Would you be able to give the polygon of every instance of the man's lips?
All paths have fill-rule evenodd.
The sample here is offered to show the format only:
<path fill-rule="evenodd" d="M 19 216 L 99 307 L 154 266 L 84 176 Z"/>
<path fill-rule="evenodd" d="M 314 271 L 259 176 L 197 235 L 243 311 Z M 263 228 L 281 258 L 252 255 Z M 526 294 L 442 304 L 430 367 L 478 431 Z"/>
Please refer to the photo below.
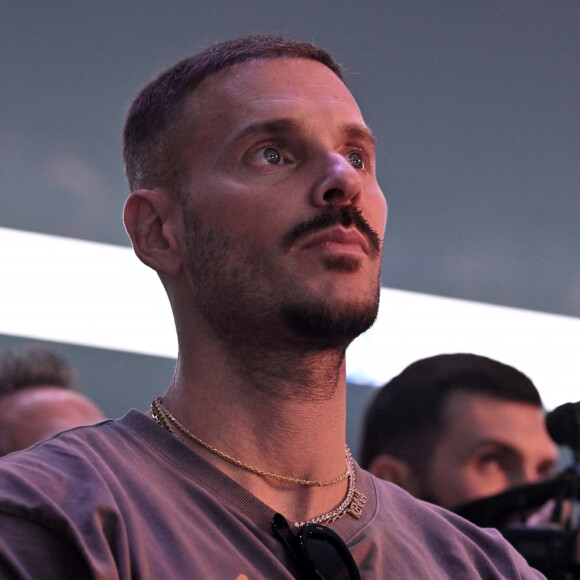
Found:
<path fill-rule="evenodd" d="M 285 250 L 289 251 L 314 246 L 310 243 L 320 238 L 323 246 L 326 242 L 328 250 L 333 247 L 337 250 L 348 251 L 349 245 L 351 252 L 363 252 L 374 259 L 380 256 L 382 245 L 382 240 L 363 216 L 361 211 L 353 205 L 329 205 L 319 214 L 304 222 L 296 224 L 284 237 L 282 243 Z M 355 236 L 349 241 L 350 235 Z M 333 241 L 335 235 L 339 237 Z"/>
<path fill-rule="evenodd" d="M 316 247 L 325 247 L 331 249 L 336 248 L 337 250 L 358 251 L 362 250 L 365 254 L 369 254 L 369 244 L 360 232 L 355 229 L 350 229 L 346 230 L 341 227 L 335 227 L 314 233 L 306 237 L 297 247 L 297 249 L 306 249 Z"/>

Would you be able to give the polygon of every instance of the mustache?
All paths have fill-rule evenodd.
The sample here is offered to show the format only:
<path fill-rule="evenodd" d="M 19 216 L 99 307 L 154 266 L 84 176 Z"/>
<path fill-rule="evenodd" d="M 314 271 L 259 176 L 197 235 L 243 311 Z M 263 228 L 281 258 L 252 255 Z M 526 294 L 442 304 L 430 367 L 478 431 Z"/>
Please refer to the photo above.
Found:
<path fill-rule="evenodd" d="M 382 246 L 381 239 L 378 233 L 373 229 L 357 207 L 352 205 L 329 205 L 323 212 L 310 220 L 299 224 L 294 227 L 284 236 L 283 243 L 284 249 L 288 251 L 296 242 L 301 236 L 336 225 L 341 225 L 344 227 L 354 226 L 365 236 L 369 243 L 374 257 L 380 253 Z"/>

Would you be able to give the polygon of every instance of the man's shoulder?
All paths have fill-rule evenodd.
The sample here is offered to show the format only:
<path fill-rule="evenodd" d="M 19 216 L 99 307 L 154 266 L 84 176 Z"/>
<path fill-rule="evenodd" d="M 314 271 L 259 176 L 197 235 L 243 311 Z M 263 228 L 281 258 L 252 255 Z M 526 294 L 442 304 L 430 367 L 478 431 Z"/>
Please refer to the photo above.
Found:
<path fill-rule="evenodd" d="M 487 571 L 490 578 L 542 578 L 541 574 L 529 567 L 523 558 L 501 535 L 497 530 L 480 528 L 446 509 L 413 497 L 402 488 L 368 474 L 376 494 L 376 506 L 372 524 L 366 528 L 362 542 L 373 539 L 380 544 L 386 536 L 390 554 L 408 554 L 397 565 L 402 569 L 414 569 L 418 560 L 429 561 L 432 567 L 449 572 L 455 570 L 449 577 L 478 578 L 481 571 Z"/>
<path fill-rule="evenodd" d="M 107 463 L 112 464 L 123 459 L 123 449 L 130 445 L 132 436 L 127 437 L 132 430 L 126 421 L 131 412 L 124 417 L 116 420 L 107 420 L 94 425 L 77 427 L 57 433 L 27 449 L 0 458 L 0 503 L 14 491 L 14 495 L 21 497 L 24 491 L 32 492 L 33 488 L 38 488 L 40 492 L 45 493 L 52 487 L 64 486 L 69 490 L 76 480 L 90 480 L 92 475 L 98 473 L 103 477 L 103 468 Z"/>
<path fill-rule="evenodd" d="M 151 463 L 148 459 L 154 450 L 139 433 L 139 423 L 146 430 L 148 424 L 156 425 L 138 411 L 131 411 L 118 420 L 109 420 L 90 426 L 77 427 L 57 434 L 25 450 L 16 452 L 0 459 L 0 518 L 19 518 L 55 529 L 60 529 L 73 521 L 90 521 L 96 508 L 115 514 L 124 503 L 127 489 L 137 489 L 143 479 L 143 472 Z"/>
<path fill-rule="evenodd" d="M 500 533 L 496 530 L 487 528 L 481 528 L 462 518 L 456 514 L 442 507 L 416 498 L 403 489 L 396 485 L 371 475 L 377 495 L 377 515 L 379 519 L 386 518 L 391 522 L 395 521 L 402 526 L 413 524 L 413 530 L 417 524 L 423 528 L 435 527 L 439 530 L 444 530 L 447 534 L 471 537 L 490 537 L 504 543 Z"/>

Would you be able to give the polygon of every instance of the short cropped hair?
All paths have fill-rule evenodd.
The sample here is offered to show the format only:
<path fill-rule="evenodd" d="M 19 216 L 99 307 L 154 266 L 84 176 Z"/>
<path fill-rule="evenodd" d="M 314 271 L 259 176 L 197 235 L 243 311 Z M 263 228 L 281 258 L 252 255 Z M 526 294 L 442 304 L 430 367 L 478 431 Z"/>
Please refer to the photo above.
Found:
<path fill-rule="evenodd" d="M 310 43 L 278 36 L 266 36 L 256 35 L 238 38 L 216 44 L 193 56 L 182 60 L 164 71 L 140 91 L 131 106 L 126 119 L 123 136 L 123 154 L 127 178 L 131 190 L 163 186 L 179 189 L 184 169 L 181 153 L 184 136 L 190 135 L 191 126 L 183 127 L 184 101 L 205 78 L 225 68 L 251 60 L 282 58 L 300 58 L 318 61 L 329 68 L 342 80 L 343 76 L 341 67 L 328 52 Z"/>
<path fill-rule="evenodd" d="M 59 355 L 49 347 L 42 345 L 29 345 L 20 350 L 15 349 L 5 351 L 0 354 L 0 398 L 35 386 L 54 386 L 75 391 L 80 391 L 80 383 L 77 372 Z"/>
<path fill-rule="evenodd" d="M 508 401 L 528 403 L 541 408 L 542 404 L 539 393 L 530 379 L 514 367 L 486 357 L 467 353 L 439 355 L 419 360 L 411 364 L 384 386 L 373 399 L 366 411 L 361 446 L 361 467 L 368 468 L 375 457 L 386 454 L 403 459 L 419 474 L 423 473 L 444 429 L 443 418 L 445 402 L 452 392 L 460 391 L 488 396 Z"/>

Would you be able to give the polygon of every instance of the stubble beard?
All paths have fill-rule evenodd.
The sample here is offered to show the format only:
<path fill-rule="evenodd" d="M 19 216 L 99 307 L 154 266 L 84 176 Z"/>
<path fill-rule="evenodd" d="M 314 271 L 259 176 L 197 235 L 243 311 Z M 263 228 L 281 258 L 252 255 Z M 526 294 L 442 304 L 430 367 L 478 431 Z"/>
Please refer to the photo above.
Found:
<path fill-rule="evenodd" d="M 278 344 L 304 352 L 337 349 L 344 350 L 358 336 L 370 328 L 376 319 L 378 312 L 380 289 L 380 274 L 378 274 L 374 292 L 365 301 L 332 302 L 324 298 L 304 294 L 299 297 L 300 291 L 289 297 L 263 283 L 262 257 L 229 237 L 214 232 L 205 227 L 189 208 L 184 208 L 185 230 L 187 234 L 187 268 L 192 287 L 206 318 L 219 337 L 234 349 L 248 351 L 252 346 L 264 349 L 275 349 Z M 350 258 L 337 258 L 327 264 L 330 269 L 354 272 L 358 267 L 357 261 Z"/>
<path fill-rule="evenodd" d="M 344 349 L 357 337 L 370 328 L 376 319 L 378 312 L 380 284 L 377 284 L 377 290 L 371 298 L 361 303 L 344 302 L 336 304 L 324 300 L 314 301 L 289 302 L 281 305 L 281 315 L 286 324 L 297 337 L 301 337 L 310 348 L 315 350 Z"/>

